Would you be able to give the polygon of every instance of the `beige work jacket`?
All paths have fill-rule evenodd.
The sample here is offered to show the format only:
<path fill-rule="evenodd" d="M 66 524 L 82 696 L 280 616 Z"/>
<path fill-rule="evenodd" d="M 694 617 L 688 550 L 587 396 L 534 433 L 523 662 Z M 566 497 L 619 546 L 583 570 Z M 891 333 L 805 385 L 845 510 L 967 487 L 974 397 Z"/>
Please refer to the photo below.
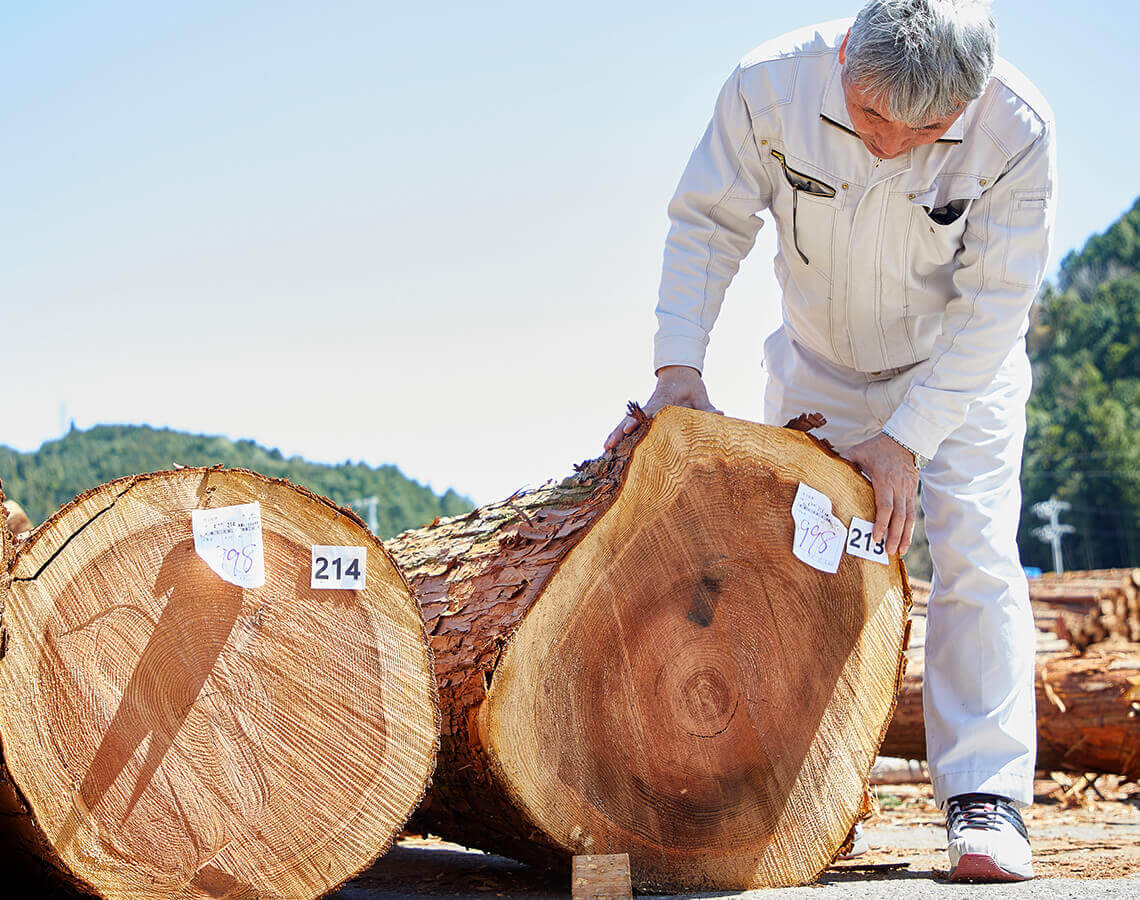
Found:
<path fill-rule="evenodd" d="M 758 214 L 769 210 L 778 232 L 775 274 L 782 289 L 783 323 L 795 341 L 826 360 L 867 373 L 916 366 L 913 384 L 884 429 L 927 458 L 963 419 L 969 402 L 979 396 L 1027 329 L 1028 310 L 1042 280 L 1048 257 L 1055 209 L 1055 130 L 1050 108 L 1024 76 L 1001 59 L 982 96 L 970 104 L 941 140 L 890 160 L 876 160 L 855 133 L 844 102 L 838 48 L 851 20 L 838 20 L 796 32 L 760 46 L 740 63 L 721 91 L 709 127 L 693 153 L 669 207 L 671 226 L 666 245 L 655 342 L 655 368 L 676 363 L 702 369 L 708 338 L 727 288 L 763 223 Z"/>

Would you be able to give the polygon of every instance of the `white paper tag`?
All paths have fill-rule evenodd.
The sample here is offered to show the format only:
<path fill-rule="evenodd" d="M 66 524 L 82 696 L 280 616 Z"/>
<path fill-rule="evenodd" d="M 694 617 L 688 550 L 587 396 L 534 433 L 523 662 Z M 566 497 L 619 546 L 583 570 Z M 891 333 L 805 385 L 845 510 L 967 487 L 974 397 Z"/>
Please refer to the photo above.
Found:
<path fill-rule="evenodd" d="M 354 546 L 334 546 L 312 545 L 311 587 L 315 589 L 342 589 L 365 590 L 366 547 Z"/>
<path fill-rule="evenodd" d="M 826 495 L 801 482 L 792 507 L 792 514 L 796 527 L 793 546 L 794 555 L 806 563 L 822 571 L 833 573 L 837 571 L 847 538 L 847 530 L 842 521 L 833 515 L 831 501 Z"/>
<path fill-rule="evenodd" d="M 259 588 L 265 584 L 262 527 L 259 502 L 208 509 L 192 509 L 192 528 L 196 552 L 216 574 L 228 582 L 244 588 Z"/>
<path fill-rule="evenodd" d="M 885 565 L 889 565 L 889 558 L 885 551 L 885 539 L 875 542 L 873 538 L 873 523 L 858 517 L 852 517 L 846 548 L 847 552 L 853 555 Z"/>

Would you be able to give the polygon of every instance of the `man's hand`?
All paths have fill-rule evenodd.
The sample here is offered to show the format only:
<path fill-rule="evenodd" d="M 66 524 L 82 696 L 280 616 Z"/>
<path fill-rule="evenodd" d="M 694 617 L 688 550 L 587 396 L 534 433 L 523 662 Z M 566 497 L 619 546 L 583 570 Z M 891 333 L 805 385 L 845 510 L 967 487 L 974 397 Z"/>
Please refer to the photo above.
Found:
<path fill-rule="evenodd" d="M 876 512 L 873 534 L 874 541 L 886 539 L 885 548 L 888 555 L 905 554 L 910 547 L 916 512 L 916 502 L 919 477 L 913 454 L 883 432 L 847 450 L 846 458 L 858 464 L 870 478 L 874 492 Z"/>
<path fill-rule="evenodd" d="M 646 415 L 651 417 L 666 406 L 671 405 L 724 414 L 711 405 L 700 372 L 696 369 L 686 366 L 675 365 L 662 367 L 657 373 L 658 381 L 655 390 L 643 408 Z M 623 437 L 635 430 L 638 422 L 631 416 L 626 416 L 607 438 L 604 445 L 606 450 L 613 449 Z"/>

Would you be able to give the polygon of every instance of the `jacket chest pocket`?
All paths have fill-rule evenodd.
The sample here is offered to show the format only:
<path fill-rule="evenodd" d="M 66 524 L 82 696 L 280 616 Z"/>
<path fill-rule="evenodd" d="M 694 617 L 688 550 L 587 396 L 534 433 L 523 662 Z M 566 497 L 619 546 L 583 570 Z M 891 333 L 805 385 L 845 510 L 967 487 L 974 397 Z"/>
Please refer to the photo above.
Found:
<path fill-rule="evenodd" d="M 907 223 L 904 258 L 906 267 L 907 307 L 911 314 L 940 310 L 954 293 L 953 274 L 957 266 L 957 257 L 962 249 L 969 214 L 974 204 L 984 192 L 990 180 L 969 175 L 951 175 L 936 179 L 934 185 L 924 190 L 901 192 L 897 200 L 899 212 Z"/>
<path fill-rule="evenodd" d="M 774 148 L 770 152 L 769 161 L 774 164 L 773 191 L 773 214 L 790 265 L 799 266 L 830 282 L 832 262 L 836 211 L 842 203 L 835 178 Z"/>

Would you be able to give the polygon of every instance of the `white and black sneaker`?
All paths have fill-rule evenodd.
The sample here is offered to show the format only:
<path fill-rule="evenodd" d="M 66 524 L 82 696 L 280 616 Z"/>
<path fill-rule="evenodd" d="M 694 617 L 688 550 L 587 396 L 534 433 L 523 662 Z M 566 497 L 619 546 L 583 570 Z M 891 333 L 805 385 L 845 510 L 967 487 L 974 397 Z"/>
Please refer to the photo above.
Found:
<path fill-rule="evenodd" d="M 863 831 L 862 824 L 857 822 L 852 828 L 849 837 L 851 841 L 851 845 L 849 849 L 837 858 L 843 860 L 853 859 L 866 854 L 869 852 L 869 846 Z"/>
<path fill-rule="evenodd" d="M 1027 831 L 1021 816 L 1011 801 L 1004 797 L 981 793 L 969 793 L 950 798 L 947 804 L 948 853 L 951 867 L 949 876 L 952 881 L 1022 881 L 1033 877 L 1030 846 Z"/>

